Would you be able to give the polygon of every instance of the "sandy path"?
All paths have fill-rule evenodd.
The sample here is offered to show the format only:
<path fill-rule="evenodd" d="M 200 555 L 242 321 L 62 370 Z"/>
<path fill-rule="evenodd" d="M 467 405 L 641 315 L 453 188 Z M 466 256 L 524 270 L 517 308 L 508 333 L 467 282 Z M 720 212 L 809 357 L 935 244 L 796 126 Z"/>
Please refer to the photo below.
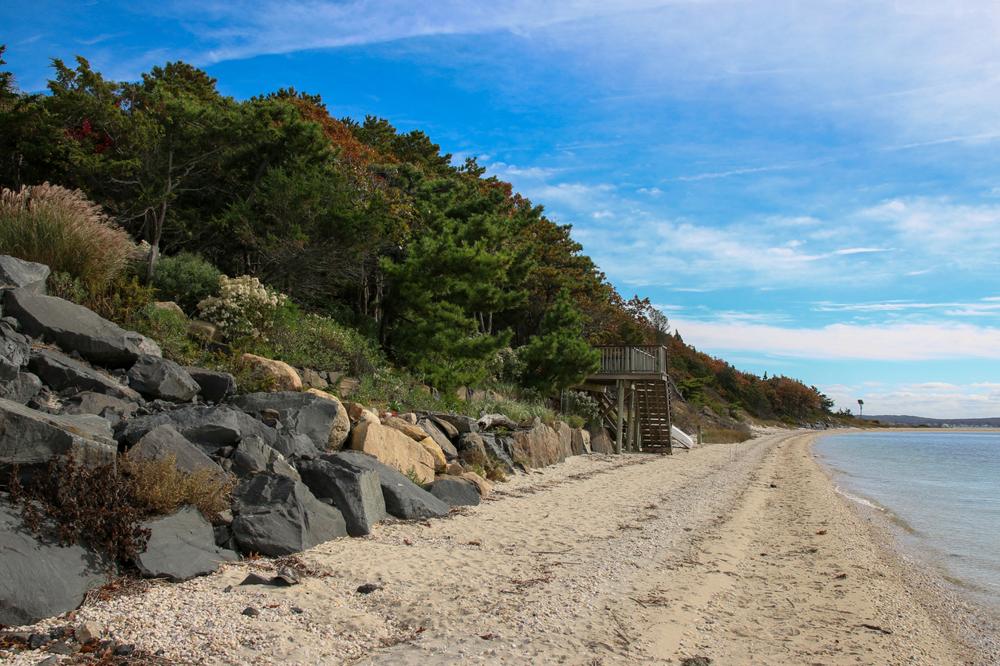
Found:
<path fill-rule="evenodd" d="M 737 445 L 715 445 L 672 456 L 576 457 L 560 465 L 513 479 L 481 506 L 436 522 L 380 525 L 370 537 L 329 542 L 301 556 L 319 574 L 290 589 L 238 585 L 249 569 L 269 563 L 233 565 L 215 575 L 179 585 L 157 585 L 145 593 L 86 606 L 78 614 L 107 624 L 119 638 L 175 660 L 208 663 L 575 663 L 677 663 L 682 656 L 706 655 L 717 664 L 963 664 L 960 648 L 911 598 L 893 568 L 883 561 L 863 522 L 845 506 L 808 453 L 809 433 L 780 433 Z M 367 581 L 385 586 L 366 596 L 354 590 Z M 249 605 L 261 611 L 256 618 L 240 614 Z"/>

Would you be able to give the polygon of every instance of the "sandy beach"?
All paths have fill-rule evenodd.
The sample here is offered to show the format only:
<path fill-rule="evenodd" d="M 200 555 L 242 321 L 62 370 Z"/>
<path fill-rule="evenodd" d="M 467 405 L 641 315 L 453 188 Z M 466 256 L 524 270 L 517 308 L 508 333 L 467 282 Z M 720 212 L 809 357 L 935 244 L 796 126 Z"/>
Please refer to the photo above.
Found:
<path fill-rule="evenodd" d="M 944 603 L 907 565 L 888 552 L 875 524 L 841 497 L 809 451 L 814 432 L 774 432 L 742 444 L 712 445 L 671 456 L 581 457 L 501 483 L 486 503 L 435 522 L 381 524 L 370 537 L 331 541 L 300 555 L 309 575 L 293 587 L 239 586 L 249 571 L 273 571 L 273 563 L 264 560 L 227 566 L 215 575 L 176 585 L 155 583 L 143 592 L 87 604 L 76 613 L 76 621 L 92 619 L 109 628 L 113 637 L 174 662 L 264 664 L 427 663 L 683 663 L 684 657 L 709 657 L 713 664 L 991 664 L 998 658 L 995 648 L 975 649 Z M 356 589 L 367 582 L 382 588 L 364 595 Z M 248 606 L 260 611 L 256 617 L 241 614 Z"/>

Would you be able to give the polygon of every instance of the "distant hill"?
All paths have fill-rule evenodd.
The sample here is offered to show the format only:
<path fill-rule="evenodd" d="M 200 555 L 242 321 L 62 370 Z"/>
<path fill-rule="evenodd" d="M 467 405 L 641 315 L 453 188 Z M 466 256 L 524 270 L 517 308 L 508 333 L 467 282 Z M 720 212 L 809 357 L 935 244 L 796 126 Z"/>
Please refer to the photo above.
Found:
<path fill-rule="evenodd" d="M 863 420 L 876 421 L 885 424 L 925 427 L 1000 427 L 1000 417 L 976 418 L 939 419 L 907 415 L 864 415 Z"/>

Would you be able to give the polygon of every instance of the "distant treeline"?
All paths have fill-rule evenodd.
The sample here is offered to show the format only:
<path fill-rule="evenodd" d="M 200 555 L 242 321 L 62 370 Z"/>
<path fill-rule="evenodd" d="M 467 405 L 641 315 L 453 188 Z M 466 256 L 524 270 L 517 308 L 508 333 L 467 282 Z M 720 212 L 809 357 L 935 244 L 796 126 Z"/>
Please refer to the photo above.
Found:
<path fill-rule="evenodd" d="M 538 336 L 581 335 L 591 344 L 669 344 L 673 375 L 689 399 L 724 411 L 740 407 L 757 417 L 799 419 L 829 412 L 830 402 L 815 389 L 788 378 L 761 379 L 688 347 L 645 298 L 623 298 L 570 234 L 570 227 L 548 219 L 543 210 L 469 159 L 459 166 L 421 131 L 400 132 L 383 118 L 335 119 L 318 96 L 285 89 L 241 101 L 219 94 L 214 78 L 181 61 L 155 67 L 134 82 L 109 81 L 79 57 L 74 68 L 56 59 L 47 94 L 21 93 L 10 73 L 0 73 L 0 186 L 12 189 L 47 182 L 80 189 L 134 236 L 152 245 L 150 273 L 158 255 L 196 252 L 229 275 L 252 275 L 288 295 L 305 308 L 339 319 L 375 338 L 396 362 L 435 386 L 476 385 L 499 378 L 497 355 L 529 346 Z M 582 353 L 566 362 L 578 370 L 594 362 Z M 539 389 L 561 388 L 551 376 Z M 554 345 L 571 356 L 573 345 Z M 530 368 L 519 380 L 531 384 Z"/>

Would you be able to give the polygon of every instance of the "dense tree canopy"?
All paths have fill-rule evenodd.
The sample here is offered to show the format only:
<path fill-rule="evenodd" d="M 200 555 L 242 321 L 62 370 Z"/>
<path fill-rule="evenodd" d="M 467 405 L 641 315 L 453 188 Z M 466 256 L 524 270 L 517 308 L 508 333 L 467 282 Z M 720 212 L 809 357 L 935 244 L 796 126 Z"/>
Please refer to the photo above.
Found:
<path fill-rule="evenodd" d="M 674 372 L 693 400 L 710 393 L 760 416 L 802 417 L 827 407 L 820 392 L 784 377 L 764 381 L 685 346 L 647 299 L 622 297 L 572 237 L 570 227 L 550 220 L 543 210 L 471 160 L 459 165 L 422 131 L 401 132 L 383 118 L 335 119 L 319 97 L 287 89 L 241 101 L 219 94 L 214 78 L 180 61 L 153 68 L 134 83 L 107 80 L 80 57 L 73 67 L 55 59 L 47 94 L 20 93 L 9 73 L 0 73 L 0 186 L 15 188 L 46 181 L 83 190 L 134 236 L 154 247 L 147 269 L 152 276 L 158 254 L 199 253 L 228 275 L 251 274 L 289 295 L 304 307 L 336 317 L 374 335 L 394 359 L 440 389 L 485 381 L 495 353 L 505 346 L 521 347 L 536 363 L 534 384 L 548 391 L 570 386 L 594 362 L 586 344 L 669 344 Z M 557 363 L 541 363 L 540 349 L 564 356 Z"/>

